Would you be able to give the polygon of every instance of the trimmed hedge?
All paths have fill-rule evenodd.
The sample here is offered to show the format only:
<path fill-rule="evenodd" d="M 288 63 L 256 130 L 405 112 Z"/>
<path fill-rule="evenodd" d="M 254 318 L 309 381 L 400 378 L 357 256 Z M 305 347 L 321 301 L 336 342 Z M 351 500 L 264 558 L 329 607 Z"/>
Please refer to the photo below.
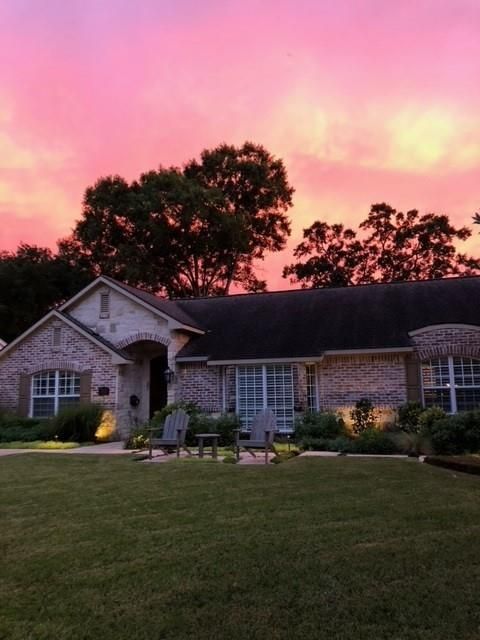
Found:
<path fill-rule="evenodd" d="M 427 456 L 424 460 L 424 462 L 431 465 L 466 473 L 480 475 L 480 457 L 468 456 Z"/>
<path fill-rule="evenodd" d="M 54 434 L 53 426 L 50 420 L 41 421 L 29 418 L 24 418 L 9 414 L 0 414 L 0 442 L 8 442 L 17 441 L 24 442 L 31 442 L 41 440 L 48 440 L 52 438 Z"/>

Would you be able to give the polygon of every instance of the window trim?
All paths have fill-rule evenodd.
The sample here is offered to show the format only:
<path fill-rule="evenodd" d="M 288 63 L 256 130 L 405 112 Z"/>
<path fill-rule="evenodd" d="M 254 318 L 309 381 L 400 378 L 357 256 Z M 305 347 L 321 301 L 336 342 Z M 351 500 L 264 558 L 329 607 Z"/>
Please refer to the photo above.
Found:
<path fill-rule="evenodd" d="M 80 389 L 80 373 L 74 371 L 62 369 L 46 369 L 48 370 L 38 371 L 31 376 L 30 391 L 29 417 L 39 419 L 47 419 L 57 415 L 59 410 L 60 399 L 69 398 L 78 398 L 79 403 L 81 398 Z M 55 387 L 54 394 L 34 394 L 35 377 L 54 372 L 55 376 Z M 34 416 L 34 400 L 39 398 L 53 398 L 54 402 L 54 412 L 52 416 Z M 60 394 L 60 374 L 65 373 L 74 376 L 78 378 L 78 385 L 79 389 L 78 393 L 72 394 Z"/>
<path fill-rule="evenodd" d="M 305 363 L 306 385 L 306 392 L 307 410 L 310 412 L 314 412 L 319 411 L 319 399 L 318 376 L 317 366 L 315 362 Z M 309 406 L 309 387 L 313 389 L 313 407 Z M 313 385 L 309 384 L 309 368 L 311 368 L 313 375 Z"/>

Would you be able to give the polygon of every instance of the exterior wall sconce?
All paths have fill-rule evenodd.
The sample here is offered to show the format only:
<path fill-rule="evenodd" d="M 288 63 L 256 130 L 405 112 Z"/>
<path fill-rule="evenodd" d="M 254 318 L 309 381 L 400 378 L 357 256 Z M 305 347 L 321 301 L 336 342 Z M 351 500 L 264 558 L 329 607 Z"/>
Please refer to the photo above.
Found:
<path fill-rule="evenodd" d="M 174 378 L 174 371 L 168 367 L 164 372 L 164 377 L 167 384 L 169 384 L 173 382 Z"/>

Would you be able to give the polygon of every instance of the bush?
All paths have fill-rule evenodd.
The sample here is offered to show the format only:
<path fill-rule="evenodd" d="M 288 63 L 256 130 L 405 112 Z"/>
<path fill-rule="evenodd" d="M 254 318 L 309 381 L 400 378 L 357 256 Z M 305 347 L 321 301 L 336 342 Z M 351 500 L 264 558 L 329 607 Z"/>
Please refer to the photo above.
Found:
<path fill-rule="evenodd" d="M 349 441 L 347 446 L 343 451 L 347 453 L 358 454 L 382 454 L 386 455 L 399 453 L 400 451 L 398 446 L 389 434 L 374 428 L 368 428 L 361 432 L 359 436 L 355 440 Z"/>
<path fill-rule="evenodd" d="M 424 407 L 418 402 L 409 401 L 398 408 L 398 425 L 402 431 L 409 433 L 418 433 L 421 427 L 419 418 L 424 411 Z"/>
<path fill-rule="evenodd" d="M 295 435 L 298 442 L 302 443 L 305 438 L 329 440 L 336 438 L 345 434 L 345 424 L 342 418 L 337 414 L 330 412 L 308 412 L 296 421 L 295 428 Z"/>
<path fill-rule="evenodd" d="M 53 432 L 52 425 L 50 420 L 43 420 L 41 421 L 29 418 L 24 418 L 9 414 L 0 414 L 0 442 L 10 442 L 14 441 L 29 442 L 41 440 L 47 440 L 53 437 Z"/>
<path fill-rule="evenodd" d="M 235 456 L 231 455 L 226 455 L 223 459 L 223 463 L 230 464 L 236 464 L 237 462 L 237 460 Z"/>
<path fill-rule="evenodd" d="M 438 454 L 445 454 L 450 455 L 461 454 L 467 452 L 476 452 L 480 450 L 480 411 L 475 411 L 464 412 L 450 416 L 446 416 L 433 422 L 430 427 L 430 435 L 434 452 Z"/>
<path fill-rule="evenodd" d="M 301 445 L 304 450 L 317 451 L 337 451 L 341 452 L 348 448 L 351 440 L 345 436 L 341 436 L 333 439 L 313 438 L 306 436 L 301 440 Z"/>
<path fill-rule="evenodd" d="M 93 442 L 95 439 L 95 434 L 101 422 L 104 410 L 100 405 L 94 404 L 73 404 L 61 410 L 56 417 L 52 419 L 53 430 L 58 439 L 64 441 L 87 442 Z"/>
<path fill-rule="evenodd" d="M 420 455 L 426 455 L 431 454 L 433 450 L 430 437 L 424 433 L 420 433 L 400 431 L 400 432 L 390 434 L 391 439 L 395 442 L 400 452 L 408 456 L 417 457 Z"/>
<path fill-rule="evenodd" d="M 439 407 L 433 407 L 426 409 L 420 414 L 419 418 L 419 422 L 421 430 L 426 433 L 430 433 L 432 425 L 438 420 L 445 418 L 447 415 L 444 410 Z"/>
<path fill-rule="evenodd" d="M 108 410 L 103 411 L 100 423 L 95 433 L 95 442 L 101 443 L 111 441 L 116 433 L 116 419 L 112 411 Z"/>
<path fill-rule="evenodd" d="M 365 431 L 375 428 L 377 417 L 373 405 L 369 399 L 365 398 L 362 398 L 356 402 L 355 407 L 351 412 L 352 426 L 353 432 L 358 435 Z"/>
<path fill-rule="evenodd" d="M 427 456 L 424 461 L 425 463 L 462 472 L 480 475 L 480 458 L 472 456 Z"/>
<path fill-rule="evenodd" d="M 287 461 L 298 456 L 300 452 L 294 451 L 287 451 L 278 454 L 271 459 L 271 462 L 275 464 L 279 464 Z"/>

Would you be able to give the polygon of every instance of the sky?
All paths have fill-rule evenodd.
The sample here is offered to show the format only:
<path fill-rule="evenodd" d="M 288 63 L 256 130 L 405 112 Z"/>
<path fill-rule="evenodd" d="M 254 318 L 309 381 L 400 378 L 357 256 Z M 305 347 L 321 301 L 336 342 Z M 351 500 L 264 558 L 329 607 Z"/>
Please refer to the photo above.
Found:
<path fill-rule="evenodd" d="M 159 165 L 178 165 L 223 142 L 239 145 L 248 139 L 261 144 L 285 162 L 291 184 L 295 187 L 294 207 L 290 211 L 292 234 L 287 251 L 268 257 L 257 273 L 267 278 L 270 290 L 289 286 L 281 277 L 282 266 L 291 260 L 291 249 L 301 240 L 302 230 L 317 219 L 355 226 L 367 216 L 371 203 L 386 201 L 396 208 L 448 214 L 457 225 L 470 224 L 472 215 L 480 209 L 480 0 L 169 0 L 2 0 L 0 7 L 0 249 L 13 250 L 21 241 L 54 248 L 56 240 L 67 235 L 80 215 L 83 191 L 101 176 L 119 174 L 130 180 Z M 480 256 L 478 226 L 467 248 Z"/>

